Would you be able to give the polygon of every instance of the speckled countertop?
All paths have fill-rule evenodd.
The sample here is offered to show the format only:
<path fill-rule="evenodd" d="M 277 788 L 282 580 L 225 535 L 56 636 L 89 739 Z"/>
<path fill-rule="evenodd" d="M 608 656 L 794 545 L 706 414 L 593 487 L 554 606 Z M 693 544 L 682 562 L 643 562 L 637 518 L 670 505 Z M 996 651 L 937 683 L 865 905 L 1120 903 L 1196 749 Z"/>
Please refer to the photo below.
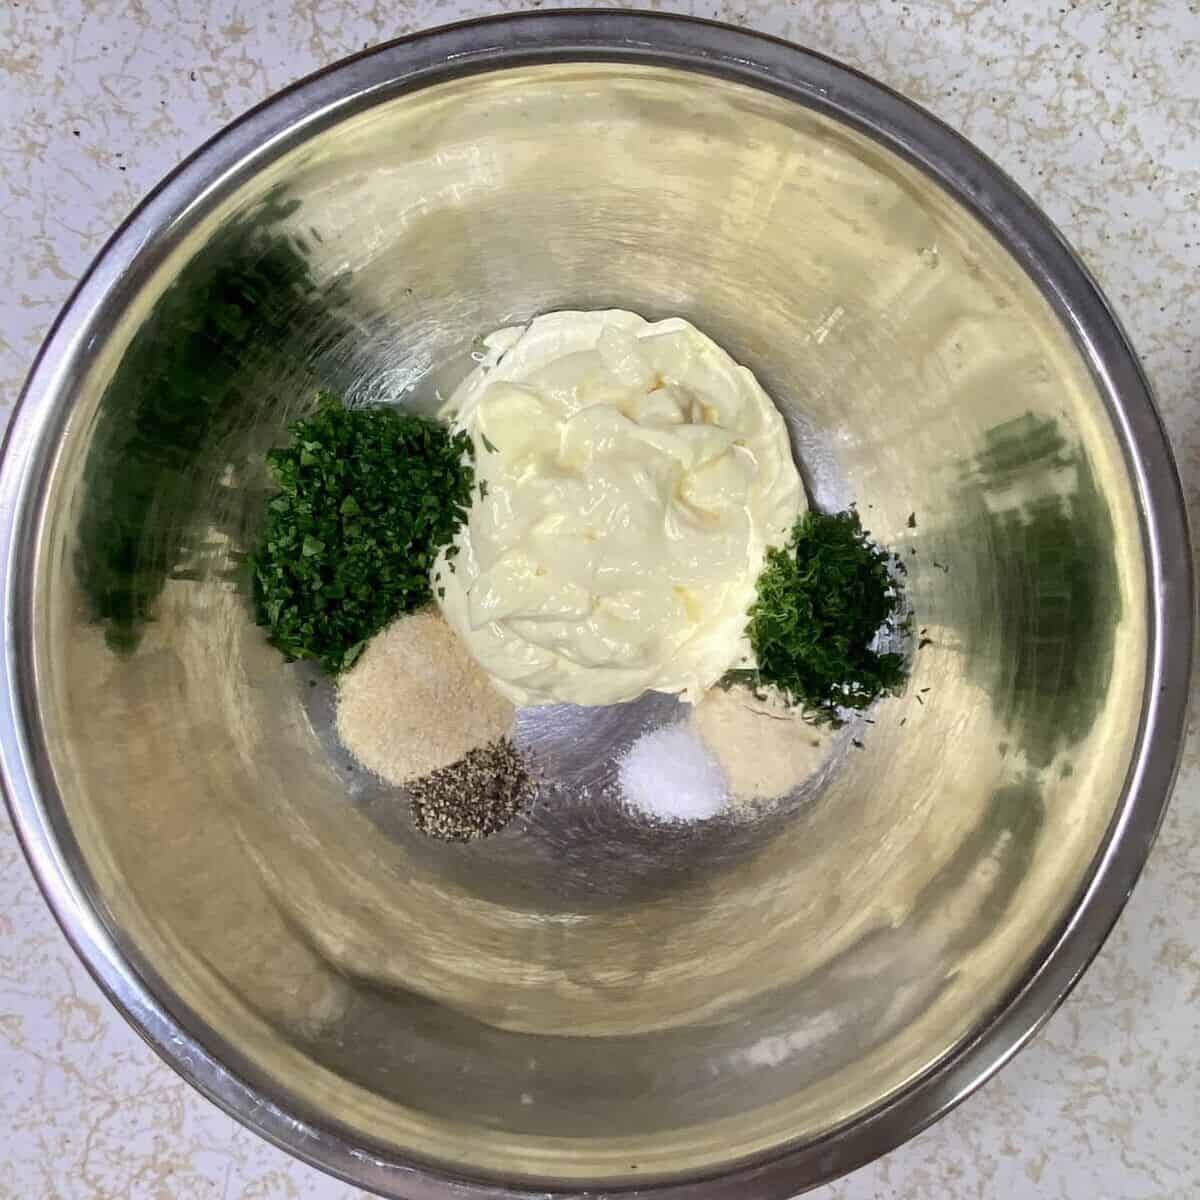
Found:
<path fill-rule="evenodd" d="M 1180 461 L 1194 522 L 1200 525 L 1200 4 L 1177 0 L 938 0 L 806 0 L 796 3 L 656 4 L 744 24 L 795 40 L 860 67 L 933 110 L 994 156 L 1046 209 L 1094 269 L 1144 357 Z M 163 174 L 223 123 L 293 79 L 363 47 L 407 31 L 499 8 L 453 0 L 293 0 L 268 6 L 256 0 L 0 0 L 0 268 L 4 284 L 0 330 L 0 422 L 11 406 L 32 356 L 61 302 L 116 223 Z M 816 1194 L 823 1200 L 974 1197 L 1159 1200 L 1200 1194 L 1200 740 L 1194 727 L 1172 807 L 1144 877 L 1113 936 L 1079 988 L 1033 1044 L 996 1079 L 942 1122 L 889 1157 Z M 0 817 L 0 1128 L 0 1197 L 24 1200 L 348 1199 L 361 1194 L 286 1157 L 225 1117 L 160 1064 L 101 997 L 53 923 L 7 824 Z"/>

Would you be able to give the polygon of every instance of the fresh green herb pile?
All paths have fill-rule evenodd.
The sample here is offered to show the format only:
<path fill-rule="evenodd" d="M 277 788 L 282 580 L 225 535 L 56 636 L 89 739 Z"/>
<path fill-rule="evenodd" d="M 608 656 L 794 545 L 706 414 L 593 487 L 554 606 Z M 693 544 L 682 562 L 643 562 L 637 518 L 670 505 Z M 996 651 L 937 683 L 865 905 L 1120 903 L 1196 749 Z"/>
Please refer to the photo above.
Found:
<path fill-rule="evenodd" d="M 841 724 L 838 709 L 864 709 L 881 694 L 895 691 L 906 677 L 901 655 L 877 652 L 870 647 L 881 626 L 893 627 L 901 598 L 901 587 L 889 570 L 889 554 L 872 543 L 863 530 L 856 510 L 829 515 L 810 510 L 799 520 L 786 547 L 771 549 L 757 581 L 757 596 L 749 614 L 747 633 L 758 663 L 757 670 L 729 672 L 728 681 L 775 687 L 792 703 L 801 706 L 815 723 Z"/>
<path fill-rule="evenodd" d="M 279 493 L 269 501 L 265 531 L 252 561 L 257 614 L 271 641 L 291 659 L 313 658 L 332 674 L 350 667 L 367 640 L 397 616 L 431 600 L 429 572 L 438 551 L 449 542 L 466 516 L 473 479 L 469 439 L 428 419 L 382 407 L 348 408 L 329 394 L 320 394 L 314 415 L 291 426 L 292 444 L 269 452 L 266 460 Z"/>

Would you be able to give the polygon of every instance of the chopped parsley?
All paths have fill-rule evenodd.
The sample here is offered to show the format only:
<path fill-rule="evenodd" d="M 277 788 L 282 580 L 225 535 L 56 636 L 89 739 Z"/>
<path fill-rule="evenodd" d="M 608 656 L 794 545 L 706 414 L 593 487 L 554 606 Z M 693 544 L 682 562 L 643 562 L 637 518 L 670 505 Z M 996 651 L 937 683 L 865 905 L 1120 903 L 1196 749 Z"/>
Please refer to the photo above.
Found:
<path fill-rule="evenodd" d="M 278 492 L 269 500 L 263 537 L 252 559 L 256 612 L 270 639 L 289 659 L 312 658 L 333 674 L 352 665 L 367 640 L 400 614 L 431 600 L 430 571 L 437 555 L 465 519 L 473 483 L 469 438 L 423 417 L 383 407 L 348 408 L 330 394 L 320 394 L 314 414 L 290 426 L 291 445 L 268 452 L 267 461 Z"/>
<path fill-rule="evenodd" d="M 890 555 L 870 541 L 854 509 L 834 515 L 809 511 L 799 520 L 786 547 L 771 549 L 757 581 L 757 594 L 749 614 L 747 633 L 758 664 L 755 670 L 729 672 L 728 681 L 778 689 L 790 703 L 800 706 L 814 723 L 841 725 L 840 709 L 862 710 L 883 693 L 896 692 L 907 676 L 902 656 L 896 653 L 880 652 L 872 647 L 881 628 L 894 629 L 902 595 L 900 583 L 889 570 Z"/>

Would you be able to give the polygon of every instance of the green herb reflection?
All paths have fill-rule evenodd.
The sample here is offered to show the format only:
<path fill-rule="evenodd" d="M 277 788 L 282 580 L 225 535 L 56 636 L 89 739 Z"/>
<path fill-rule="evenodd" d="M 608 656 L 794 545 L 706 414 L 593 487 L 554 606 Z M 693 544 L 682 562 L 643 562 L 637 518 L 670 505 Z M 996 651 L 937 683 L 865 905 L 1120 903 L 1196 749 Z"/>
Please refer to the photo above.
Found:
<path fill-rule="evenodd" d="M 261 417 L 269 378 L 279 380 L 281 362 L 293 376 L 305 374 L 342 335 L 337 289 L 316 283 L 305 242 L 279 227 L 300 205 L 277 194 L 217 232 L 184 267 L 135 334 L 105 392 L 84 473 L 76 558 L 77 575 L 93 619 L 104 624 L 107 643 L 115 650 L 133 651 L 167 579 L 186 563 L 198 520 L 229 456 L 233 433 Z M 296 393 L 310 397 L 317 388 L 309 383 Z"/>
<path fill-rule="evenodd" d="M 972 660 L 987 664 L 982 682 L 1033 766 L 1047 766 L 1060 748 L 1078 742 L 1089 732 L 1105 695 L 1112 669 L 1114 632 L 1121 610 L 1112 519 L 1083 452 L 1069 445 L 1054 421 L 1029 414 L 992 428 L 985 436 L 985 447 L 970 466 L 971 494 L 982 497 L 984 534 L 995 564 L 995 610 L 999 628 L 998 653 L 972 655 Z"/>

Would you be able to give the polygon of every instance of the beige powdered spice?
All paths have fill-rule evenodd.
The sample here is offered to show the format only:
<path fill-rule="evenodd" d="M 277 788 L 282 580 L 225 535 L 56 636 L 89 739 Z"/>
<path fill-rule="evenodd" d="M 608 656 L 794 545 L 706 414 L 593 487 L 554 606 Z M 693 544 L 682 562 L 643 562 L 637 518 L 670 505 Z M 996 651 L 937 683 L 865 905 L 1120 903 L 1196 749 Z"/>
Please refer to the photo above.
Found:
<path fill-rule="evenodd" d="M 343 676 L 338 687 L 337 730 L 342 743 L 362 765 L 391 784 L 398 786 L 460 761 L 469 752 L 508 735 L 514 719 L 514 707 L 494 690 L 485 674 L 434 608 L 403 616 L 372 638 L 351 670 Z"/>
<path fill-rule="evenodd" d="M 690 722 L 717 758 L 726 775 L 733 800 L 744 803 L 770 800 L 787 796 L 818 769 L 828 750 L 827 736 L 803 720 L 799 712 L 769 698 L 761 699 L 745 687 L 712 688 L 691 711 Z"/>

